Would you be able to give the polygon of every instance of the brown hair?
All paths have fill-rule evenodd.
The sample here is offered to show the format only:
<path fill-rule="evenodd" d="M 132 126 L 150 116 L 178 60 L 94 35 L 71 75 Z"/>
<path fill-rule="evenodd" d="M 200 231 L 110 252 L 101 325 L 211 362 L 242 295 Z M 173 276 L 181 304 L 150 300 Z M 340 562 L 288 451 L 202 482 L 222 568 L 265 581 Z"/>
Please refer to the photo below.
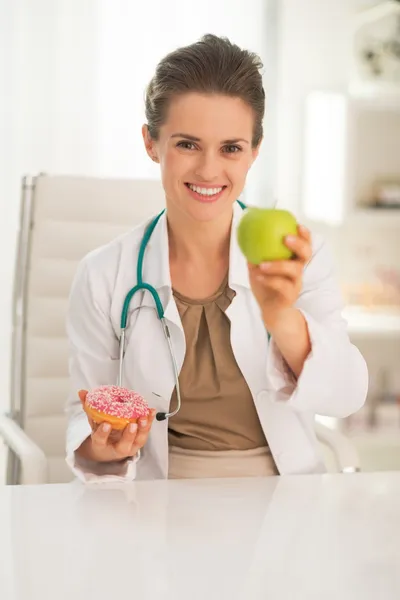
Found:
<path fill-rule="evenodd" d="M 261 60 L 257 54 L 242 49 L 225 38 L 207 33 L 199 42 L 177 49 L 166 56 L 159 62 L 154 75 L 147 88 L 145 102 L 145 110 L 150 135 L 154 140 L 158 139 L 159 129 L 165 122 L 170 102 L 174 96 L 192 92 L 211 94 L 218 94 L 240 98 L 252 108 L 255 117 L 252 144 L 255 148 L 263 137 L 263 127 L 262 123 L 265 109 L 265 97 L 260 70 L 263 66 Z"/>

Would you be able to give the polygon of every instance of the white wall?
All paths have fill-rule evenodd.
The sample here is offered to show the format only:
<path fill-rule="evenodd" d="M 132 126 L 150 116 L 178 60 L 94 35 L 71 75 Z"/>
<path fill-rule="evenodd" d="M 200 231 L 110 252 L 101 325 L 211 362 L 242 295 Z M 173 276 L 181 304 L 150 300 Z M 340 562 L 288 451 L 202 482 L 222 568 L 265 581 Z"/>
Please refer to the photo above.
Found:
<path fill-rule="evenodd" d="M 0 177 L 0 270 L 1 279 L 0 308 L 0 407 L 8 404 L 9 390 L 9 356 L 11 329 L 11 307 L 15 252 L 19 213 L 20 181 L 23 174 L 35 174 L 39 172 L 88 174 L 96 172 L 96 138 L 97 134 L 96 75 L 97 28 L 94 19 L 96 0 L 88 0 L 81 5 L 67 0 L 37 0 L 33 3 L 28 0 L 3 1 L 0 5 L 1 38 L 3 46 L 0 79 L 4 87 L 3 106 L 0 115 L 2 166 Z"/>
<path fill-rule="evenodd" d="M 174 47 L 191 42 L 208 32 L 226 35 L 238 44 L 258 52 L 266 61 L 266 87 L 271 88 L 275 83 L 274 53 L 268 50 L 276 33 L 276 27 L 268 25 L 275 16 L 276 0 L 213 0 L 194 3 L 183 0 L 155 0 L 151 2 L 123 0 L 0 0 L 0 82 L 3 87 L 0 96 L 0 162 L 5 167 L 0 169 L 0 254 L 1 258 L 0 329 L 0 408 L 8 405 L 12 293 L 15 250 L 19 209 L 20 179 L 25 174 L 35 174 L 39 172 L 81 174 L 111 177 L 158 177 L 158 170 L 147 158 L 142 146 L 140 131 L 143 120 L 143 96 L 145 87 L 159 58 Z M 270 127 L 258 165 L 253 171 L 249 183 L 249 195 L 270 198 L 274 173 L 274 130 L 276 101 L 270 92 Z"/>
<path fill-rule="evenodd" d="M 280 204 L 292 210 L 302 218 L 301 196 L 303 159 L 303 131 L 305 100 L 308 93 L 316 89 L 346 92 L 348 83 L 351 22 L 357 10 L 379 3 L 373 0 L 281 0 L 278 84 L 278 137 L 277 194 Z M 400 271 L 400 221 L 397 215 L 390 223 L 385 215 L 347 219 L 342 227 L 331 228 L 313 223 L 312 229 L 321 231 L 332 248 L 340 281 L 346 283 L 374 281 L 378 267 L 392 267 Z M 383 165 L 394 173 L 398 172 L 399 162 L 398 152 L 399 142 L 393 134 L 393 128 L 399 128 L 390 115 L 372 118 L 361 114 L 358 118 L 359 135 L 355 147 L 355 153 L 360 159 L 356 178 L 358 196 L 364 190 L 366 180 L 373 178 L 374 172 L 383 173 Z M 371 392 L 376 388 L 382 367 L 389 370 L 390 388 L 393 393 L 400 394 L 400 376 L 399 365 L 400 340 L 383 341 L 374 339 L 362 341 L 355 339 L 367 360 L 370 372 Z M 364 144 L 371 144 L 370 149 L 365 153 Z M 321 189 L 321 203 L 325 199 Z M 392 136 L 386 135 L 390 128 Z"/>
<path fill-rule="evenodd" d="M 145 155 L 141 138 L 141 127 L 144 120 L 144 109 L 143 96 L 146 83 L 150 80 L 159 59 L 177 46 L 191 43 L 207 32 L 228 36 L 239 45 L 250 48 L 270 60 L 269 46 L 266 53 L 268 20 L 271 16 L 271 7 L 276 3 L 259 0 L 250 0 L 251 10 L 244 10 L 242 0 L 205 0 L 193 4 L 185 0 L 160 0 L 148 3 L 123 0 L 99 0 L 99 79 L 98 83 L 99 135 L 98 143 L 99 159 L 98 166 L 102 173 L 114 176 L 156 176 L 159 170 Z M 267 66 L 266 84 L 271 80 L 271 70 Z"/>
<path fill-rule="evenodd" d="M 301 188 L 304 105 L 307 94 L 314 89 L 345 91 L 348 79 L 352 18 L 357 10 L 378 3 L 372 0 L 280 0 L 280 28 L 278 64 L 278 137 L 277 160 L 277 195 L 281 204 L 301 215 L 300 196 Z"/>

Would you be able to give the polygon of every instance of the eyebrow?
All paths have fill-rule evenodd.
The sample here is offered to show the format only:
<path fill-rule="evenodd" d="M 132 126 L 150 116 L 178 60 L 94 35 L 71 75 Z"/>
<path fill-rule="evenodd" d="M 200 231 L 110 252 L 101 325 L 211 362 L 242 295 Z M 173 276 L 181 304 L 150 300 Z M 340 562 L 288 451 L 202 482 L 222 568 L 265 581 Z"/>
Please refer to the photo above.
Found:
<path fill-rule="evenodd" d="M 195 142 L 199 142 L 202 140 L 201 139 L 192 135 L 183 133 L 178 133 L 171 135 L 171 138 L 182 138 Z M 236 138 L 232 139 L 224 140 L 222 143 L 227 145 L 232 144 L 238 143 L 240 142 L 248 144 L 250 143 L 249 141 L 241 138 Z"/>

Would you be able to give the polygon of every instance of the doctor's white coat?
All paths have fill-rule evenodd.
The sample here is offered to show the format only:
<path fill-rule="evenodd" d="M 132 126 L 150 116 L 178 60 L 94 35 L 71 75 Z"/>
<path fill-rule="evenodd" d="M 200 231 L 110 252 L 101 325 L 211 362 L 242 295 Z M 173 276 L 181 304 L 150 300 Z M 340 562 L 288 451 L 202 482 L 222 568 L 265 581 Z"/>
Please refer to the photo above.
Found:
<path fill-rule="evenodd" d="M 366 398 L 368 379 L 366 364 L 358 349 L 350 343 L 345 320 L 341 317 L 342 301 L 334 276 L 332 260 L 323 241 L 316 235 L 313 239 L 313 255 L 304 272 L 303 287 L 297 305 L 306 318 L 312 343 L 312 351 L 297 382 L 292 376 L 272 339 L 268 342 L 268 336 L 250 287 L 246 262 L 233 235 L 231 235 L 229 285 L 237 293 L 226 313 L 231 322 L 231 344 L 237 362 L 250 388 L 261 423 L 280 474 L 318 473 L 325 471 L 314 429 L 315 414 L 344 418 L 361 408 Z M 78 478 L 87 482 L 163 478 L 168 477 L 168 421 L 154 422 L 148 441 L 139 459 L 116 465 L 95 465 L 81 462 L 75 456 L 75 451 L 92 432 L 78 397 L 78 390 L 116 383 L 117 377 L 121 310 L 125 296 L 136 283 L 136 267 L 139 248 L 147 222 L 109 244 L 89 254 L 80 264 L 71 291 L 67 321 L 67 329 L 70 345 L 70 393 L 68 401 L 67 461 Z M 174 383 L 170 354 L 149 292 L 139 292 L 132 299 L 128 321 L 125 362 L 125 386 L 139 392 L 157 411 L 168 411 Z M 163 304 L 179 368 L 181 368 L 185 353 L 185 338 L 179 315 L 172 294 L 169 267 L 167 225 L 164 213 L 155 229 L 146 250 L 143 271 L 144 281 L 156 287 Z M 241 207 L 234 205 L 233 233 L 242 214 Z"/>

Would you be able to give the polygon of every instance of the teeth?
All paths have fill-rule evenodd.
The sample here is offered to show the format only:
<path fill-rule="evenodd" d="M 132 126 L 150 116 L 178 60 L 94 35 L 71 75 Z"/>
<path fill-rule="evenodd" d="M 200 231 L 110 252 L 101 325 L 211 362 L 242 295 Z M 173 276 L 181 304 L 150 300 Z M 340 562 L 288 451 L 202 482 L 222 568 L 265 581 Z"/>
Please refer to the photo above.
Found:
<path fill-rule="evenodd" d="M 204 188 L 190 184 L 189 185 L 190 189 L 202 195 L 209 196 L 215 195 L 221 192 L 223 188 L 222 187 L 214 188 Z"/>

